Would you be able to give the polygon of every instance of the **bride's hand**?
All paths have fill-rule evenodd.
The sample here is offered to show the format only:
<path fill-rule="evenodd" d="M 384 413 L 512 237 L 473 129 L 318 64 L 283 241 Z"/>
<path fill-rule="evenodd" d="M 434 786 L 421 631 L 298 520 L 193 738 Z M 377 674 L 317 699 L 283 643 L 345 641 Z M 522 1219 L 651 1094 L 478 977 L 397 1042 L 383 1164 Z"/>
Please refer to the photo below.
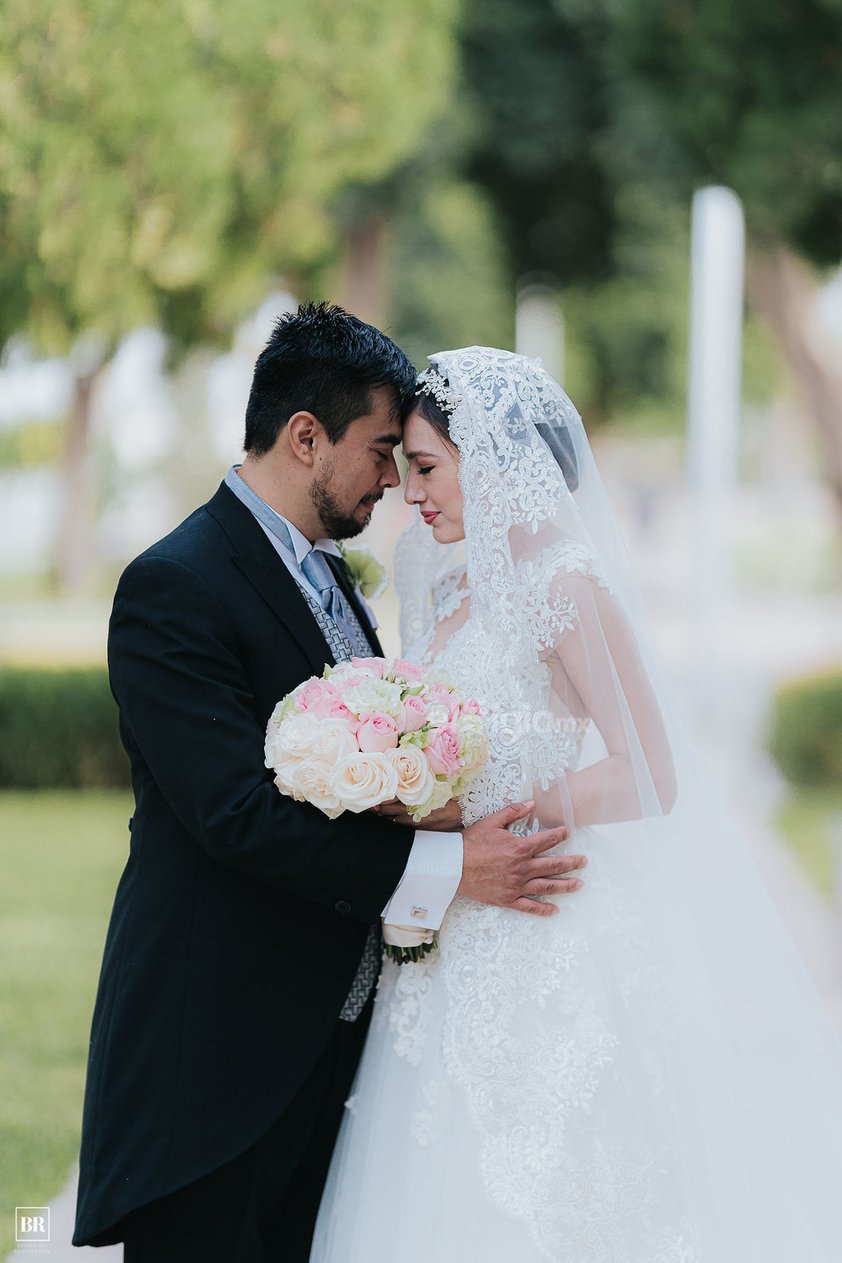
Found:
<path fill-rule="evenodd" d="M 406 808 L 397 798 L 370 809 L 375 813 L 391 820 L 395 823 L 409 827 L 432 831 L 455 832 L 463 829 L 463 824 L 461 808 L 457 800 L 452 799 L 442 807 L 430 813 L 416 824 Z"/>

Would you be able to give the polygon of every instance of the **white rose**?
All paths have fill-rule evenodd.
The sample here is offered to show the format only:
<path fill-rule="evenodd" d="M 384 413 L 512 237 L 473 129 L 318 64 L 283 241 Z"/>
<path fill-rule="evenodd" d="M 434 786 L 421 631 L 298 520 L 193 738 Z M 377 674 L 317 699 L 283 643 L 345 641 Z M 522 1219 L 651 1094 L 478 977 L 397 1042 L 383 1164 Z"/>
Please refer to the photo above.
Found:
<path fill-rule="evenodd" d="M 288 796 L 295 797 L 294 786 L 294 777 L 296 769 L 302 764 L 296 759 L 282 759 L 274 766 L 275 774 L 274 783 L 280 792 Z"/>
<path fill-rule="evenodd" d="M 450 715 L 449 709 L 444 703 L 438 702 L 432 702 L 426 708 L 427 721 L 431 726 L 436 727 L 441 726 L 448 722 Z"/>
<path fill-rule="evenodd" d="M 396 719 L 400 716 L 401 710 L 402 686 L 374 677 L 357 685 L 349 687 L 343 693 L 342 699 L 347 707 L 358 715 L 368 712 L 384 712 Z"/>
<path fill-rule="evenodd" d="M 306 801 L 323 812 L 330 819 L 336 819 L 345 810 L 332 788 L 333 766 L 326 761 L 319 759 L 310 759 L 295 765 L 292 778 L 293 796 L 299 801 Z"/>
<path fill-rule="evenodd" d="M 297 713 L 296 700 L 298 694 L 304 686 L 300 685 L 283 699 L 279 701 L 273 711 L 269 722 L 269 726 L 278 727 L 290 714 Z"/>
<path fill-rule="evenodd" d="M 310 748 L 313 757 L 334 765 L 340 757 L 357 752 L 358 746 L 353 732 L 344 720 L 323 719 L 318 722 L 318 730 L 313 739 Z"/>
<path fill-rule="evenodd" d="M 427 759 L 417 746 L 409 744 L 387 751 L 387 756 L 391 759 L 397 775 L 397 798 L 405 805 L 414 807 L 426 802 L 433 791 L 435 779 Z"/>
<path fill-rule="evenodd" d="M 335 766 L 331 784 L 332 791 L 347 810 L 358 813 L 380 803 L 394 799 L 397 795 L 397 773 L 391 760 L 385 753 L 359 753 L 343 756 Z"/>
<path fill-rule="evenodd" d="M 473 769 L 484 763 L 489 758 L 489 746 L 482 720 L 477 716 L 469 713 L 462 716 L 457 723 L 458 730 L 460 753 L 465 762 L 466 768 Z"/>
<path fill-rule="evenodd" d="M 305 712 L 291 716 L 278 726 L 270 722 L 267 732 L 265 746 L 265 763 L 267 767 L 274 768 L 280 763 L 292 759 L 304 759 L 310 755 L 319 730 L 319 721 Z"/>
<path fill-rule="evenodd" d="M 452 787 L 448 781 L 435 779 L 432 792 L 428 798 L 410 813 L 416 824 L 425 816 L 447 804 L 453 796 Z"/>
<path fill-rule="evenodd" d="M 360 665 L 354 665 L 350 660 L 329 668 L 327 678 L 333 684 L 339 686 L 341 682 L 350 676 L 362 675 L 367 676 L 373 676 L 375 672 L 370 668 L 364 667 Z"/>

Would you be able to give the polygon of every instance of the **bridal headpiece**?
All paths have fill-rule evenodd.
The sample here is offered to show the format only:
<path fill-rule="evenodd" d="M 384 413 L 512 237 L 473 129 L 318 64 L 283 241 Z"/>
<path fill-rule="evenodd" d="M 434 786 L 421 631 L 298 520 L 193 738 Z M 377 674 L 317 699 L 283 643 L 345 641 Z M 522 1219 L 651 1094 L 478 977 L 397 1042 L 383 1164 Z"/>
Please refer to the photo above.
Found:
<path fill-rule="evenodd" d="M 452 388 L 449 383 L 435 368 L 431 366 L 420 373 L 417 381 L 416 394 L 428 393 L 449 413 L 452 413 L 461 401 L 461 397 Z"/>

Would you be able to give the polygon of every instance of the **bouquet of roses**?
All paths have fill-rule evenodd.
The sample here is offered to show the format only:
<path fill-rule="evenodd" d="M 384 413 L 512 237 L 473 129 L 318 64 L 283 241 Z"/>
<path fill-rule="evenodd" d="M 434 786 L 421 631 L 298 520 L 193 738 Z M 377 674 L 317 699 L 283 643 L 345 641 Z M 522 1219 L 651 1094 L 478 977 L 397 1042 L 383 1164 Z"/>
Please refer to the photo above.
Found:
<path fill-rule="evenodd" d="M 477 701 L 466 698 L 440 675 L 399 659 L 354 658 L 349 662 L 325 669 L 322 677 L 309 678 L 278 703 L 267 725 L 264 762 L 275 772 L 275 784 L 282 793 L 315 806 L 333 820 L 345 811 L 360 812 L 398 798 L 416 823 L 463 792 L 468 777 L 488 758 L 488 744 Z M 399 963 L 418 960 L 436 947 L 436 933 L 409 926 L 383 925 L 387 953 Z"/>
<path fill-rule="evenodd" d="M 310 677 L 277 704 L 267 726 L 264 761 L 275 773 L 275 784 L 282 793 L 315 806 L 332 820 L 345 811 L 359 812 L 398 798 L 416 823 L 463 792 L 467 777 L 485 762 L 489 751 L 477 701 L 466 698 L 440 675 L 399 659 L 356 658 L 325 670 L 322 677 Z"/>

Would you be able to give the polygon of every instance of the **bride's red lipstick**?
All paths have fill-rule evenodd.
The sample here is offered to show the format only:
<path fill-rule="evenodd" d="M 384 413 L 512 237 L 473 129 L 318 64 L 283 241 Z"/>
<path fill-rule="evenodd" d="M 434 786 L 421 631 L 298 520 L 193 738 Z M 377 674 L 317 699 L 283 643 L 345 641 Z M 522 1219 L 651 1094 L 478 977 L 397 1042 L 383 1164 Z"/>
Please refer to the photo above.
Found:
<path fill-rule="evenodd" d="M 426 524 L 431 525 L 435 518 L 439 515 L 439 511 L 429 512 L 425 512 L 421 511 L 420 515 Z"/>

